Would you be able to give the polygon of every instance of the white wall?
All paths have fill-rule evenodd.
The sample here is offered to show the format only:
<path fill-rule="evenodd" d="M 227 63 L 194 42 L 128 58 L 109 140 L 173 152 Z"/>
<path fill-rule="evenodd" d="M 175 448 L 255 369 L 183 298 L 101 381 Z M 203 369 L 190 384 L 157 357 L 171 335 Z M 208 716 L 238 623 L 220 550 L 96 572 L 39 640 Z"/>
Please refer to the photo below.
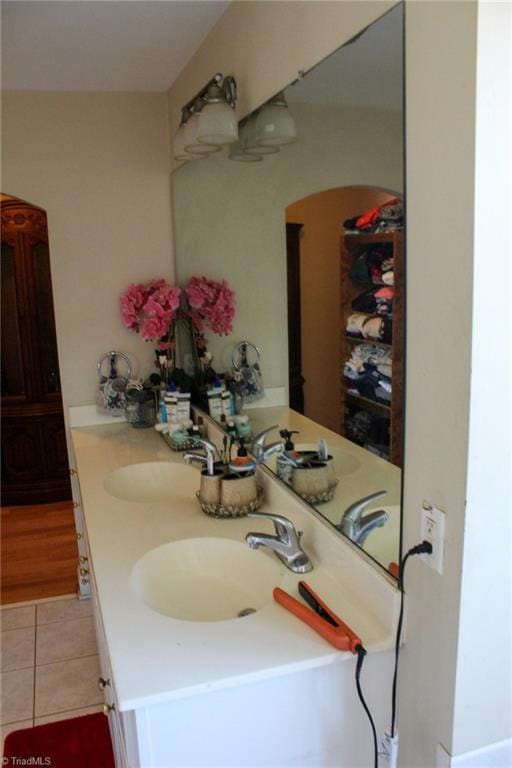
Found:
<path fill-rule="evenodd" d="M 112 349 L 127 352 L 145 373 L 151 369 L 154 349 L 122 327 L 118 305 L 119 294 L 127 284 L 161 275 L 171 278 L 173 274 L 168 159 L 167 100 L 165 94 L 11 92 L 3 95 L 3 162 L 2 191 L 29 201 L 45 209 L 48 215 L 51 268 L 64 405 L 79 405 L 94 402 L 97 381 L 95 366 L 98 355 Z"/>
<path fill-rule="evenodd" d="M 207 333 L 209 348 L 215 355 L 214 363 L 221 371 L 230 364 L 230 354 L 235 342 L 246 338 L 261 347 L 263 371 L 267 385 L 288 386 L 286 251 L 285 210 L 288 205 L 308 195 L 335 187 L 361 185 L 402 190 L 403 158 L 402 113 L 379 110 L 343 109 L 292 103 L 290 107 L 297 124 L 298 141 L 283 148 L 279 154 L 267 156 L 262 162 L 249 164 L 229 161 L 224 153 L 191 163 L 175 171 L 172 178 L 174 232 L 177 275 L 181 283 L 193 274 L 205 274 L 216 279 L 226 278 L 237 292 L 237 309 L 233 334 L 227 338 L 219 338 Z M 336 334 L 337 316 L 333 315 L 331 333 Z M 339 230 L 341 236 L 343 219 L 340 213 Z"/>
<path fill-rule="evenodd" d="M 453 754 L 457 755 L 512 736 L 512 667 L 510 661 L 512 646 L 512 401 L 511 353 L 512 317 L 510 300 L 512 249 L 510 218 L 512 199 L 512 5 L 485 1 L 479 7 L 477 40 L 476 167 L 474 212 L 475 216 L 472 357 L 468 474 L 454 721 Z M 512 764 L 512 742 L 508 760 L 501 765 Z M 489 355 L 492 359 L 492 377 L 489 377 Z"/>
<path fill-rule="evenodd" d="M 437 742 L 452 756 L 510 737 L 510 706 L 505 677 L 509 668 L 507 628 L 508 594 L 505 586 L 510 580 L 510 545 L 506 532 L 510 525 L 510 491 L 494 494 L 493 479 L 509 476 L 499 434 L 510 391 L 503 369 L 509 337 L 502 321 L 508 301 L 502 251 L 510 235 L 505 219 L 504 187 L 494 171 L 504 162 L 505 137 L 510 137 L 510 126 L 488 133 L 503 118 L 504 72 L 485 63 L 494 45 L 503 57 L 506 45 L 498 21 L 493 36 L 488 28 L 477 52 L 478 6 L 476 2 L 409 2 L 406 7 L 407 152 L 408 270 L 407 380 L 404 527 L 406 548 L 419 541 L 419 509 L 424 498 L 446 511 L 445 565 L 442 576 L 426 568 L 417 558 L 409 562 L 406 582 L 408 601 L 407 643 L 402 654 L 399 727 L 402 734 L 398 765 L 410 768 L 436 765 Z M 475 117 L 479 119 L 478 143 L 475 148 Z M 493 354 L 492 345 L 498 328 L 498 342 Z"/>

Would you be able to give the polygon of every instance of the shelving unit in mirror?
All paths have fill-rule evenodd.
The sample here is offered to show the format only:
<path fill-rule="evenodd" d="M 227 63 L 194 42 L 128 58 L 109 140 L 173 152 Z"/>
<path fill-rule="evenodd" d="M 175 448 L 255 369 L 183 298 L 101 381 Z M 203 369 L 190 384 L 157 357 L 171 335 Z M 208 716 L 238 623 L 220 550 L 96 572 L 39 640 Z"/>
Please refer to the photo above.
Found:
<path fill-rule="evenodd" d="M 340 393 L 340 403 L 343 436 L 400 466 L 402 462 L 404 311 L 403 248 L 403 229 L 376 233 L 348 233 L 341 237 L 340 257 L 341 333 L 341 351 L 343 371 Z"/>

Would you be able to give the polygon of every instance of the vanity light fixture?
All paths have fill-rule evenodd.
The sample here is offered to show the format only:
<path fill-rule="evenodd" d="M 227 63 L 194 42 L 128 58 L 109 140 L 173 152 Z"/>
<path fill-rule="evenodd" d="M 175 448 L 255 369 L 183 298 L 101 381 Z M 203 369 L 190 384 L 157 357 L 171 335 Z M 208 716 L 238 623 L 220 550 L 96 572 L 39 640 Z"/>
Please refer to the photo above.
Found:
<path fill-rule="evenodd" d="M 290 112 L 283 92 L 279 92 L 261 107 L 256 120 L 255 134 L 258 147 L 266 147 L 270 146 L 277 147 L 295 142 L 297 138 L 295 122 Z"/>
<path fill-rule="evenodd" d="M 194 155 L 208 155 L 221 150 L 220 144 L 210 142 L 206 142 L 199 143 L 198 138 L 198 133 L 200 114 L 203 107 L 203 100 L 198 96 L 191 107 L 189 107 L 189 116 L 185 125 L 184 140 L 184 146 L 185 152 Z"/>
<path fill-rule="evenodd" d="M 250 162 L 261 162 L 264 158 L 259 154 L 255 154 L 246 152 L 239 141 L 238 141 L 231 144 L 229 148 L 229 152 L 228 156 L 230 160 L 249 163 Z"/>
<path fill-rule="evenodd" d="M 173 146 L 173 151 L 174 159 L 178 161 L 189 161 L 203 159 L 208 155 L 204 154 L 192 154 L 185 151 L 186 129 L 186 124 L 189 117 L 189 113 L 187 108 L 182 108 L 182 115 L 180 125 L 174 139 Z"/>
<path fill-rule="evenodd" d="M 182 109 L 182 118 L 173 142 L 173 154 L 175 159 L 182 161 L 199 158 L 220 151 L 222 145 L 234 143 L 238 138 L 238 126 L 234 111 L 236 100 L 236 81 L 230 76 L 225 77 L 220 73 L 216 73 L 206 84 Z"/>
<path fill-rule="evenodd" d="M 234 110 L 236 98 L 236 87 L 234 79 L 227 76 L 220 85 L 216 80 L 210 84 L 205 96 L 203 105 L 199 115 L 197 134 L 197 142 L 221 145 L 234 143 L 238 138 L 238 125 Z M 223 77 L 219 75 L 215 77 Z"/>
<path fill-rule="evenodd" d="M 245 122 L 242 129 L 241 145 L 247 154 L 259 156 L 278 153 L 279 151 L 279 147 L 270 145 L 264 146 L 259 144 L 257 134 L 257 125 L 259 117 L 259 112 L 250 115 Z"/>

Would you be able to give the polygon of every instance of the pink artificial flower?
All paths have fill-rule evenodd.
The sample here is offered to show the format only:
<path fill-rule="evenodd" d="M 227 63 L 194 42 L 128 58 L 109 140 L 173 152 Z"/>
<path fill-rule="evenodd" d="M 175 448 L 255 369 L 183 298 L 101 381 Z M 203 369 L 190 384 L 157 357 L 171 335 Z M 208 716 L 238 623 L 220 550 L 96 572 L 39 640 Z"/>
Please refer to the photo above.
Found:
<path fill-rule="evenodd" d="M 190 315 L 196 330 L 201 331 L 204 323 L 208 328 L 218 335 L 226 335 L 232 332 L 232 323 L 235 312 L 235 293 L 230 288 L 226 281 L 218 282 L 203 277 L 192 277 L 189 281 L 185 290 L 191 311 Z"/>
<path fill-rule="evenodd" d="M 145 340 L 157 340 L 166 334 L 168 327 L 165 322 L 165 321 L 157 317 L 149 317 L 144 322 L 141 328 L 140 335 Z"/>
<path fill-rule="evenodd" d="M 120 298 L 121 314 L 123 323 L 126 327 L 139 333 L 145 340 L 156 340 L 168 335 L 176 316 L 176 311 L 179 307 L 181 291 L 179 287 L 169 285 L 162 277 L 151 281 L 146 284 L 130 284 Z"/>

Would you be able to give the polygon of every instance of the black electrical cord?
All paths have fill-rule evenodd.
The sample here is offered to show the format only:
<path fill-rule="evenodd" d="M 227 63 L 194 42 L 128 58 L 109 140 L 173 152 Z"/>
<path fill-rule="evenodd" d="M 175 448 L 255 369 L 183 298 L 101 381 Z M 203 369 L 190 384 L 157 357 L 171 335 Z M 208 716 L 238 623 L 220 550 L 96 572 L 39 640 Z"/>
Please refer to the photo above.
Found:
<path fill-rule="evenodd" d="M 430 554 L 432 551 L 432 547 L 431 543 L 427 541 L 423 542 L 410 549 L 403 558 L 400 565 L 398 585 L 401 594 L 399 618 L 397 628 L 395 647 L 395 662 L 392 689 L 392 705 L 391 728 L 390 734 L 393 739 L 395 735 L 396 713 L 398 666 L 403 620 L 404 608 L 404 596 L 405 592 L 404 585 L 405 566 L 409 557 L 413 555 L 424 553 Z"/>
<path fill-rule="evenodd" d="M 361 688 L 360 681 L 360 676 L 364 658 L 367 652 L 362 645 L 358 645 L 356 648 L 358 658 L 357 659 L 355 677 L 357 692 L 362 705 L 369 719 L 373 735 L 374 749 L 374 768 L 378 768 L 378 750 L 377 737 L 375 725 L 369 709 L 364 698 Z"/>

